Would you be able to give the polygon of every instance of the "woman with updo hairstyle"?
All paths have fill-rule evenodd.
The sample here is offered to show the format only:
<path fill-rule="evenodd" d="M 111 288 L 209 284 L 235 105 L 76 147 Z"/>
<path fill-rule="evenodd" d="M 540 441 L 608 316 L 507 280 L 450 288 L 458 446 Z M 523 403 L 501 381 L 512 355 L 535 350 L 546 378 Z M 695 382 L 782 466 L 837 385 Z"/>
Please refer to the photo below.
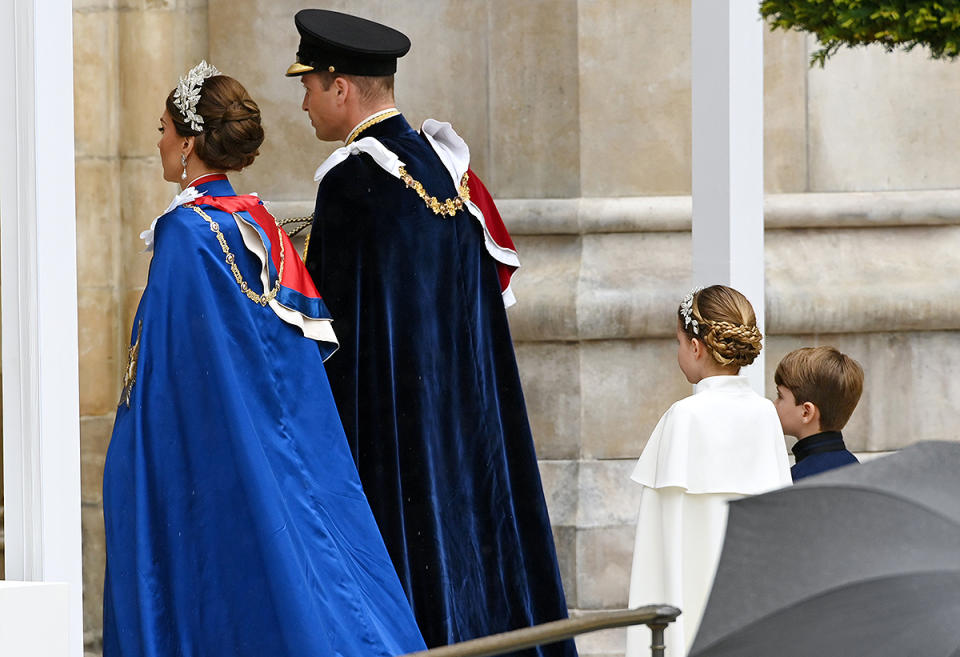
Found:
<path fill-rule="evenodd" d="M 641 488 L 629 599 L 630 607 L 657 602 L 677 606 L 684 612 L 666 631 L 666 642 L 673 656 L 684 657 L 691 646 L 706 603 L 723 540 L 728 501 L 789 485 L 791 480 L 783 433 L 773 403 L 755 392 L 739 369 L 753 362 L 762 349 L 762 337 L 752 305 L 743 294 L 727 286 L 716 285 L 690 292 L 678 307 L 675 324 L 678 366 L 688 382 L 694 384 L 694 394 L 676 402 L 663 415 L 647 441 L 631 477 Z M 635 628 L 628 629 L 626 657 L 646 655 L 648 637 Z"/>
<path fill-rule="evenodd" d="M 241 84 L 202 61 L 169 93 L 160 121 L 159 155 L 164 179 L 179 184 L 179 194 L 142 235 L 152 256 L 147 283 L 136 312 L 103 482 L 107 562 L 104 588 L 103 657 L 178 657 L 184 655 L 385 657 L 426 649 L 367 501 L 331 393 L 323 362 L 338 347 L 328 312 L 290 240 L 256 195 L 237 195 L 225 174 L 252 164 L 265 138 L 259 108 Z"/>
<path fill-rule="evenodd" d="M 204 118 L 202 131 L 196 132 L 184 118 L 177 107 L 176 89 L 171 91 L 166 100 L 166 113 L 170 118 L 178 136 L 185 137 L 194 136 L 194 153 L 211 170 L 238 171 L 252 164 L 264 139 L 264 135 L 259 107 L 239 82 L 229 76 L 215 75 L 205 80 L 195 112 Z"/>

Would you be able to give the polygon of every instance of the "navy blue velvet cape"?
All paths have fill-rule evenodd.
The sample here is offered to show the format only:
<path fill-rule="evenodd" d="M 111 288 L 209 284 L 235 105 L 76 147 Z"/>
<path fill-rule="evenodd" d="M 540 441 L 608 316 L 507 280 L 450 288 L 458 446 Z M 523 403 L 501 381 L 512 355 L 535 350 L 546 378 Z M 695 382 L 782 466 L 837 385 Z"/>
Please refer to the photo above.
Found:
<path fill-rule="evenodd" d="M 318 344 L 242 293 L 207 222 L 191 208 L 179 207 L 158 220 L 149 279 L 134 320 L 131 343 L 139 346 L 128 405 L 121 400 L 108 453 L 103 484 L 107 563 L 104 599 L 104 657 L 366 657 L 395 655 L 425 648 L 369 508 L 327 382 Z M 260 293 L 260 264 L 246 248 L 232 216 L 209 207 L 203 210 L 218 223 L 246 281 Z M 210 196 L 233 195 L 228 181 L 198 186 Z"/>
<path fill-rule="evenodd" d="M 325 364 L 368 499 L 428 646 L 442 645 L 566 617 L 567 609 L 495 262 L 486 251 L 479 222 L 464 210 L 451 218 L 434 214 L 414 190 L 382 169 L 366 154 L 354 154 L 332 169 L 320 183 L 306 264 L 334 318 L 341 347 Z M 374 137 L 396 154 L 429 195 L 444 200 L 457 196 L 449 174 L 427 142 L 398 115 L 366 129 L 360 137 Z M 525 655 L 573 656 L 577 652 L 571 640 L 521 652 Z"/>

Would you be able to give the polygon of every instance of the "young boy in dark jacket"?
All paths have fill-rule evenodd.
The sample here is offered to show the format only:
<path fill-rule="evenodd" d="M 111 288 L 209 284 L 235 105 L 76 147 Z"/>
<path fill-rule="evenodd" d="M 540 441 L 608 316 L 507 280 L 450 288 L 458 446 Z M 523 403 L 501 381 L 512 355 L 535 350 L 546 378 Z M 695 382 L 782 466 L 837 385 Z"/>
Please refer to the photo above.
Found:
<path fill-rule="evenodd" d="M 786 355 L 778 365 L 775 375 L 778 395 L 774 402 L 784 434 L 795 436 L 799 440 L 792 448 L 797 463 L 790 469 L 793 481 L 859 461 L 846 449 L 841 431 L 858 403 L 863 387 L 863 370 L 856 361 L 830 346 L 796 349 Z"/>

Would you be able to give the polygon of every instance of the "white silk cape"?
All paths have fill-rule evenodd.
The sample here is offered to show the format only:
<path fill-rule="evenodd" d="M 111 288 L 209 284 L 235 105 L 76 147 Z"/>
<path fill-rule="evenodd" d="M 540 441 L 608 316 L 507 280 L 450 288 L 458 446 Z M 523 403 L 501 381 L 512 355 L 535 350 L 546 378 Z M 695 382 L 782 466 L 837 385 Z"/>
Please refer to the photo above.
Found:
<path fill-rule="evenodd" d="M 684 657 L 692 644 L 709 593 L 723 541 L 727 512 L 727 501 L 789 485 L 791 480 L 783 433 L 773 404 L 753 391 L 744 376 L 714 376 L 696 383 L 694 395 L 677 402 L 659 420 L 630 478 L 643 486 L 633 556 L 629 602 L 631 607 L 662 602 L 679 607 L 684 613 L 669 627 L 666 634 L 667 657 Z M 640 657 L 649 654 L 649 632 L 643 627 L 628 629 L 626 657 Z"/>

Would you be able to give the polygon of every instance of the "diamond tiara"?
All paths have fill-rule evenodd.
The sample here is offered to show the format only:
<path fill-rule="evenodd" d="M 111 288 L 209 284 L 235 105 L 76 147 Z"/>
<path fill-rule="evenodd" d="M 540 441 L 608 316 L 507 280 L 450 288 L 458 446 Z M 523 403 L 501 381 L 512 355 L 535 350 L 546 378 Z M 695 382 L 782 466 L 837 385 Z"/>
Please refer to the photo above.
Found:
<path fill-rule="evenodd" d="M 174 93 L 173 103 L 180 110 L 185 122 L 189 124 L 192 130 L 202 133 L 204 118 L 195 111 L 200 98 L 200 91 L 204 81 L 208 78 L 222 74 L 213 66 L 207 63 L 203 59 L 199 64 L 190 70 L 186 75 L 181 77 Z"/>
<path fill-rule="evenodd" d="M 687 294 L 682 301 L 680 305 L 680 312 L 684 319 L 684 328 L 691 326 L 694 334 L 699 335 L 699 324 L 693 315 L 693 302 L 694 296 L 702 290 L 702 287 L 698 287 Z"/>

